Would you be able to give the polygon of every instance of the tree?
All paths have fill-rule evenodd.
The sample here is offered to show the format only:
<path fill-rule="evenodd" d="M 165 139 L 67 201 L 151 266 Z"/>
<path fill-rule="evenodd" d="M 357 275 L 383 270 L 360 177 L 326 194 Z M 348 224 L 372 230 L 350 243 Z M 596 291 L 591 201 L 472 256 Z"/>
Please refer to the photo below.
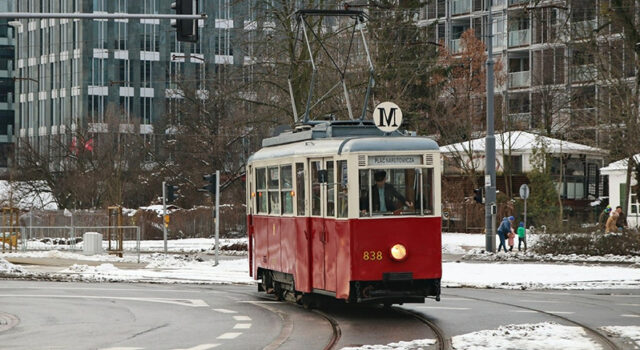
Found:
<path fill-rule="evenodd" d="M 373 60 L 376 66 L 376 84 L 374 90 L 374 96 L 379 100 L 393 101 L 403 109 L 403 127 L 422 133 L 429 132 L 428 115 L 433 114 L 438 108 L 438 98 L 443 80 L 434 78 L 435 74 L 442 75 L 438 63 L 438 43 L 431 42 L 426 34 L 431 28 L 418 27 L 416 20 L 417 16 L 426 3 L 415 0 L 399 2 L 390 0 L 372 1 L 368 12 L 370 16 L 367 29 L 371 38 Z"/>
<path fill-rule="evenodd" d="M 138 206 L 148 202 L 150 191 L 146 189 L 143 163 L 146 152 L 146 146 L 139 135 L 139 124 L 121 124 L 118 112 L 111 109 L 106 112 L 106 123 L 90 126 L 81 125 L 71 132 L 52 136 L 46 145 L 42 139 L 39 144 L 27 137 L 18 139 L 19 147 L 17 168 L 23 189 L 35 194 L 50 193 L 62 209 L 88 209 L 105 207 L 111 205 Z M 126 125 L 123 130 L 120 125 Z"/>
<path fill-rule="evenodd" d="M 601 10 L 604 20 L 591 37 L 590 47 L 595 48 L 590 51 L 599 72 L 598 77 L 604 84 L 604 94 L 597 101 L 605 117 L 604 128 L 608 136 L 604 141 L 613 156 L 629 159 L 626 174 L 626 189 L 620 204 L 626 213 L 631 190 L 630 182 L 632 174 L 636 165 L 634 155 L 640 152 L 640 140 L 637 136 L 640 132 L 640 56 L 640 26 L 635 15 L 640 9 L 640 5 L 637 1 L 625 0 L 611 0 L 611 6 L 603 6 Z"/>
<path fill-rule="evenodd" d="M 550 157 L 547 148 L 542 139 L 538 138 L 537 143 L 538 147 L 533 149 L 533 154 L 531 158 L 531 162 L 533 170 L 527 174 L 530 183 L 531 193 L 528 202 L 528 216 L 533 224 L 538 225 L 545 225 L 549 226 L 549 223 L 562 223 L 562 216 L 557 200 L 558 196 L 555 184 L 550 173 Z"/>
<path fill-rule="evenodd" d="M 472 181 L 474 186 L 479 184 L 476 179 L 478 162 L 474 160 L 479 150 L 473 149 L 471 140 L 482 135 L 486 124 L 486 112 L 485 108 L 486 94 L 486 48 L 483 42 L 475 37 L 473 30 L 468 30 L 461 35 L 461 44 L 462 50 L 459 56 L 453 54 L 444 47 L 440 47 L 439 54 L 440 74 L 434 76 L 435 81 L 444 85 L 441 95 L 441 105 L 432 113 L 431 123 L 439 135 L 441 143 L 446 144 L 460 142 L 466 142 L 465 146 L 454 151 L 451 155 L 455 162 L 460 165 L 463 171 Z M 501 60 L 498 60 L 494 67 L 497 85 L 503 83 L 504 77 Z"/>

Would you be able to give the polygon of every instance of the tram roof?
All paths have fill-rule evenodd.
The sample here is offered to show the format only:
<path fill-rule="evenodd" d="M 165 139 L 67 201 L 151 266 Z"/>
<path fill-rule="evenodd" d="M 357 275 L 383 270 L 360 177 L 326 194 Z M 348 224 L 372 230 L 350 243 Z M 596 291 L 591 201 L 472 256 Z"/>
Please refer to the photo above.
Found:
<path fill-rule="evenodd" d="M 435 141 L 427 137 L 405 136 L 356 136 L 354 137 L 339 137 L 333 138 L 313 139 L 273 146 L 263 148 L 255 153 L 249 158 L 249 162 L 269 159 L 299 156 L 319 156 L 338 155 L 346 153 L 363 152 L 415 151 L 439 151 L 439 147 Z"/>

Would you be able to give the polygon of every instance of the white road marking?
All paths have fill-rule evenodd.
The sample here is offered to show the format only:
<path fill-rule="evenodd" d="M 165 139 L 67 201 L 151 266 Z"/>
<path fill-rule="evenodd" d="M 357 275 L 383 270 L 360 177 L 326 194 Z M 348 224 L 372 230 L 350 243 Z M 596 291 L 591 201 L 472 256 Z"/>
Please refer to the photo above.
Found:
<path fill-rule="evenodd" d="M 252 319 L 248 316 L 233 316 L 234 320 L 239 321 L 251 321 Z"/>
<path fill-rule="evenodd" d="M 621 317 L 637 318 L 640 318 L 640 315 L 626 314 L 622 314 Z"/>
<path fill-rule="evenodd" d="M 450 297 L 442 296 L 442 300 L 443 302 L 450 301 L 472 301 L 472 299 L 457 297 Z"/>
<path fill-rule="evenodd" d="M 47 286 L 46 289 L 49 290 L 85 290 L 108 291 L 134 291 L 141 292 L 139 291 L 150 292 L 169 292 L 192 293 L 203 293 L 199 290 L 191 290 L 169 289 L 146 289 L 124 288 L 109 288 L 87 287 L 59 287 Z M 38 290 L 42 290 L 42 287 L 20 287 L 21 290 L 30 289 Z M 225 294 L 225 292 L 209 290 L 207 290 L 207 293 L 212 294 Z M 0 290 L 5 289 L 17 289 L 17 287 L 7 286 L 1 286 Z"/>
<path fill-rule="evenodd" d="M 247 329 L 251 328 L 252 323 L 237 323 L 239 324 L 234 324 L 236 325 L 232 328 L 235 329 Z"/>
<path fill-rule="evenodd" d="M 574 312 L 558 311 L 550 311 L 544 310 L 544 312 L 552 314 L 574 314 Z"/>
<path fill-rule="evenodd" d="M 237 313 L 236 311 L 225 309 L 212 309 L 217 312 L 229 314 L 233 314 Z"/>
<path fill-rule="evenodd" d="M 98 350 L 141 350 L 145 348 L 135 347 L 112 347 L 110 348 L 103 348 Z"/>
<path fill-rule="evenodd" d="M 521 313 L 538 313 L 537 311 L 531 310 L 510 310 L 510 312 Z"/>
<path fill-rule="evenodd" d="M 238 337 L 238 336 L 242 334 L 241 332 L 228 332 L 230 333 L 225 333 L 217 337 L 217 339 L 234 339 Z"/>
<path fill-rule="evenodd" d="M 221 344 L 202 344 L 194 347 L 183 349 L 173 349 L 176 350 L 206 350 L 214 348 L 219 346 Z"/>
<path fill-rule="evenodd" d="M 101 296 L 81 295 L 55 295 L 35 294 L 31 295 L 21 294 L 16 294 L 12 295 L 8 294 L 0 294 L 0 298 L 5 297 L 18 298 L 22 297 L 31 298 L 64 298 L 87 299 L 102 299 L 115 300 L 140 301 L 162 303 L 194 307 L 208 307 L 209 305 L 201 299 L 187 299 L 165 298 L 152 298 L 130 297 Z"/>
<path fill-rule="evenodd" d="M 282 302 L 280 301 L 238 301 L 238 303 L 243 303 L 260 304 L 282 304 Z"/>
<path fill-rule="evenodd" d="M 538 300 L 528 299 L 530 300 L 525 299 L 524 300 L 520 300 L 520 302 L 538 303 L 561 303 L 560 301 L 542 300 Z"/>
<path fill-rule="evenodd" d="M 622 306 L 629 306 L 640 307 L 640 304 L 617 304 L 615 305 Z"/>
<path fill-rule="evenodd" d="M 470 310 L 470 308 L 452 307 L 447 307 L 429 306 L 418 306 L 415 308 L 426 309 L 430 309 L 449 310 Z"/>

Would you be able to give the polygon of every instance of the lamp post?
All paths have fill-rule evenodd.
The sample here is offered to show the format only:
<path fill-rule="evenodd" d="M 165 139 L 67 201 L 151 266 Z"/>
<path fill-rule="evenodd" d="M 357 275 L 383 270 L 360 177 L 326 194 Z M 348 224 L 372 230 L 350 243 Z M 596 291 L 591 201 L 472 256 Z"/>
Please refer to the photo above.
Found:
<path fill-rule="evenodd" d="M 495 252 L 495 216 L 497 211 L 496 202 L 496 181 L 495 156 L 494 115 L 494 63 L 492 55 L 492 40 L 493 36 L 492 21 L 492 0 L 487 1 L 488 11 L 487 48 L 486 74 L 487 104 L 486 116 L 487 122 L 487 134 L 485 140 L 485 187 L 486 191 L 485 204 L 485 215 L 486 251 Z"/>

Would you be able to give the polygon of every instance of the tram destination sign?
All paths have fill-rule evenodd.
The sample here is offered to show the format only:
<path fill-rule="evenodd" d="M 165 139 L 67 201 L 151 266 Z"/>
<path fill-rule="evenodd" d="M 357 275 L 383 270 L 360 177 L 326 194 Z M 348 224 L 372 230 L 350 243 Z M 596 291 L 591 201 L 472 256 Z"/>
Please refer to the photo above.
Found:
<path fill-rule="evenodd" d="M 422 157 L 418 155 L 409 155 L 405 156 L 401 155 L 390 155 L 388 156 L 368 156 L 368 162 L 369 166 L 390 165 L 420 165 Z"/>

